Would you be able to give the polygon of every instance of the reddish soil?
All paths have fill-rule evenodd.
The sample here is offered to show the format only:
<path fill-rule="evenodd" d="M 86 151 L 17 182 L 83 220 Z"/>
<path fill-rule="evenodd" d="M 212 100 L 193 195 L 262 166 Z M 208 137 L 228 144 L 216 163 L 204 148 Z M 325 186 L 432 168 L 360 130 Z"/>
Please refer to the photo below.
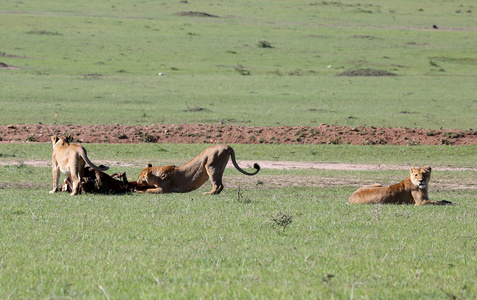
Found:
<path fill-rule="evenodd" d="M 23 125 L 0 125 L 0 143 L 21 142 L 50 142 L 50 135 L 72 135 L 77 142 L 84 143 L 141 143 L 146 142 L 169 143 L 198 143 L 213 144 L 217 143 L 238 144 L 344 144 L 367 145 L 477 145 L 477 130 L 434 130 L 399 128 L 358 127 L 336 126 L 322 124 L 317 127 L 296 126 L 292 127 L 252 127 L 225 125 L 210 125 L 192 124 L 170 125 L 125 126 L 120 125 L 63 125 L 27 124 Z"/>

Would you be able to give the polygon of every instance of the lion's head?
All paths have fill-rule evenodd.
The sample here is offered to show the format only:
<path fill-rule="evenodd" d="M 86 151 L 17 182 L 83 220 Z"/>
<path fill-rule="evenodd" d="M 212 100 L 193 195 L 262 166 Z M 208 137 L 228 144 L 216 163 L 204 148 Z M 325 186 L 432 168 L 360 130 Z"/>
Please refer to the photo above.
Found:
<path fill-rule="evenodd" d="M 137 180 L 137 184 L 140 186 L 156 186 L 158 185 L 174 172 L 175 166 L 172 165 L 163 167 L 154 167 L 149 163 L 146 168 L 143 169 L 140 173 Z"/>
<path fill-rule="evenodd" d="M 137 180 L 137 184 L 141 186 L 148 186 L 148 180 L 151 176 L 152 170 L 150 169 L 150 165 L 148 165 L 148 167 L 142 170 L 139 175 Z"/>
<path fill-rule="evenodd" d="M 411 167 L 410 172 L 410 177 L 411 181 L 413 184 L 421 189 L 427 188 L 430 180 L 431 174 L 431 167 L 426 166 L 422 168 L 419 168 Z"/>

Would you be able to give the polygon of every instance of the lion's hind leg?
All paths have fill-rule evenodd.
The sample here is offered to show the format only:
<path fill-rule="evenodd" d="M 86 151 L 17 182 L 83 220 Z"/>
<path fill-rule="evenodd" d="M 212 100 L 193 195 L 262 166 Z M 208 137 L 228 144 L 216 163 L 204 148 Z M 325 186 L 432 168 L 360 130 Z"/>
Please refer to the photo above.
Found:
<path fill-rule="evenodd" d="M 207 165 L 206 168 L 207 173 L 211 182 L 213 186 L 211 190 L 211 191 L 203 193 L 206 194 L 219 194 L 223 189 L 224 188 L 222 180 L 227 161 L 223 165 L 219 166 L 215 166 Z"/>
<path fill-rule="evenodd" d="M 372 192 L 369 191 L 379 189 L 383 187 L 381 184 L 377 184 L 363 186 L 361 187 L 353 193 L 350 197 L 348 202 L 352 204 L 353 204 L 376 203 L 375 194 L 374 196 Z"/>
<path fill-rule="evenodd" d="M 219 179 L 219 176 L 211 176 L 209 177 L 213 186 L 211 190 L 211 191 L 203 193 L 204 195 L 207 194 L 211 194 L 209 195 L 215 194 L 219 194 L 223 189 L 223 185 L 221 175 Z"/>
<path fill-rule="evenodd" d="M 80 164 L 79 166 L 73 166 L 71 169 L 71 179 L 73 183 L 72 189 L 72 193 L 70 195 L 74 196 L 75 195 L 79 194 L 81 190 L 82 180 L 84 168 L 84 166 Z"/>

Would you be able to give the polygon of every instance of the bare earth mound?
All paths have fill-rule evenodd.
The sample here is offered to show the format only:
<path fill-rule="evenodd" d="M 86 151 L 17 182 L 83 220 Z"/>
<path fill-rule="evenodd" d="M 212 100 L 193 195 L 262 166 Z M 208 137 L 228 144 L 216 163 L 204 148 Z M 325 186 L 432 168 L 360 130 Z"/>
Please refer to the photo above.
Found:
<path fill-rule="evenodd" d="M 399 128 L 358 127 L 336 126 L 322 124 L 317 127 L 294 126 L 268 127 L 254 127 L 223 125 L 210 125 L 192 124 L 170 125 L 165 124 L 141 126 L 105 125 L 66 125 L 26 124 L 24 125 L 0 125 L 0 143 L 23 142 L 50 142 L 50 135 L 72 135 L 76 141 L 83 143 L 142 143 L 146 142 L 159 143 L 195 143 L 214 144 L 219 143 L 236 144 L 339 144 L 374 145 L 477 145 L 477 130 L 434 130 Z"/>

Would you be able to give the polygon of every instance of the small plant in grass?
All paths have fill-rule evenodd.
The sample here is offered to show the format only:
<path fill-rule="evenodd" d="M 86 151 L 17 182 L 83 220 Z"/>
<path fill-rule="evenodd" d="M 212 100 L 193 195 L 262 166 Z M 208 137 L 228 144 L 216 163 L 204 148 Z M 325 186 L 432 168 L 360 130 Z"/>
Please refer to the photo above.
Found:
<path fill-rule="evenodd" d="M 152 143 L 157 141 L 157 138 L 152 135 L 150 135 L 150 134 L 146 132 L 141 135 L 141 141 L 145 143 Z"/>
<path fill-rule="evenodd" d="M 336 145 L 340 144 L 341 140 L 341 137 L 339 136 L 335 137 L 333 137 L 328 140 L 327 143 L 327 144 L 331 144 Z"/>
<path fill-rule="evenodd" d="M 302 75 L 302 71 L 301 69 L 297 69 L 293 71 L 288 73 L 289 76 L 300 76 Z"/>
<path fill-rule="evenodd" d="M 328 285 L 326 284 L 330 283 L 331 279 L 336 276 L 333 274 L 326 274 L 326 275 L 322 277 L 322 281 L 324 285 Z"/>
<path fill-rule="evenodd" d="M 245 69 L 245 67 L 239 64 L 234 68 L 239 74 L 240 74 L 244 76 L 248 76 L 251 75 L 250 71 Z"/>
<path fill-rule="evenodd" d="M 34 30 L 26 32 L 27 34 L 36 35 L 46 35 L 57 36 L 62 35 L 61 33 L 49 31 L 41 30 Z"/>
<path fill-rule="evenodd" d="M 454 141 L 446 139 L 440 139 L 441 145 L 453 145 L 454 143 Z"/>
<path fill-rule="evenodd" d="M 363 145 L 373 145 L 375 144 L 372 140 L 365 138 L 363 141 Z"/>
<path fill-rule="evenodd" d="M 397 76 L 397 74 L 384 70 L 380 70 L 368 68 L 363 68 L 365 69 L 353 69 L 347 70 L 338 74 L 337 75 L 337 76 L 358 77 L 364 76 L 365 77 L 371 77 L 392 76 Z"/>
<path fill-rule="evenodd" d="M 439 67 L 439 65 L 431 59 L 430 58 L 429 64 L 434 67 Z"/>
<path fill-rule="evenodd" d="M 282 232 L 284 232 L 287 226 L 291 224 L 292 222 L 292 217 L 289 215 L 285 214 L 280 211 L 275 215 L 272 215 L 271 217 L 271 221 L 278 226 L 282 228 Z"/>
<path fill-rule="evenodd" d="M 244 198 L 243 194 L 241 192 L 240 187 L 238 187 L 237 194 L 237 200 L 239 203 L 243 203 L 247 204 L 253 202 L 250 199 L 246 198 Z"/>
<path fill-rule="evenodd" d="M 272 44 L 267 41 L 261 40 L 263 41 L 259 41 L 258 46 L 260 48 L 275 48 L 271 45 Z"/>
<path fill-rule="evenodd" d="M 205 111 L 209 110 L 207 108 L 199 107 L 200 106 L 193 107 L 189 107 L 187 103 L 186 104 L 187 109 L 183 111 L 188 112 L 194 112 Z"/>
<path fill-rule="evenodd" d="M 453 139 L 461 137 L 461 134 L 454 132 L 446 132 L 441 135 L 450 139 Z"/>
<path fill-rule="evenodd" d="M 26 139 L 27 142 L 35 142 L 38 140 L 33 136 L 28 136 Z"/>

